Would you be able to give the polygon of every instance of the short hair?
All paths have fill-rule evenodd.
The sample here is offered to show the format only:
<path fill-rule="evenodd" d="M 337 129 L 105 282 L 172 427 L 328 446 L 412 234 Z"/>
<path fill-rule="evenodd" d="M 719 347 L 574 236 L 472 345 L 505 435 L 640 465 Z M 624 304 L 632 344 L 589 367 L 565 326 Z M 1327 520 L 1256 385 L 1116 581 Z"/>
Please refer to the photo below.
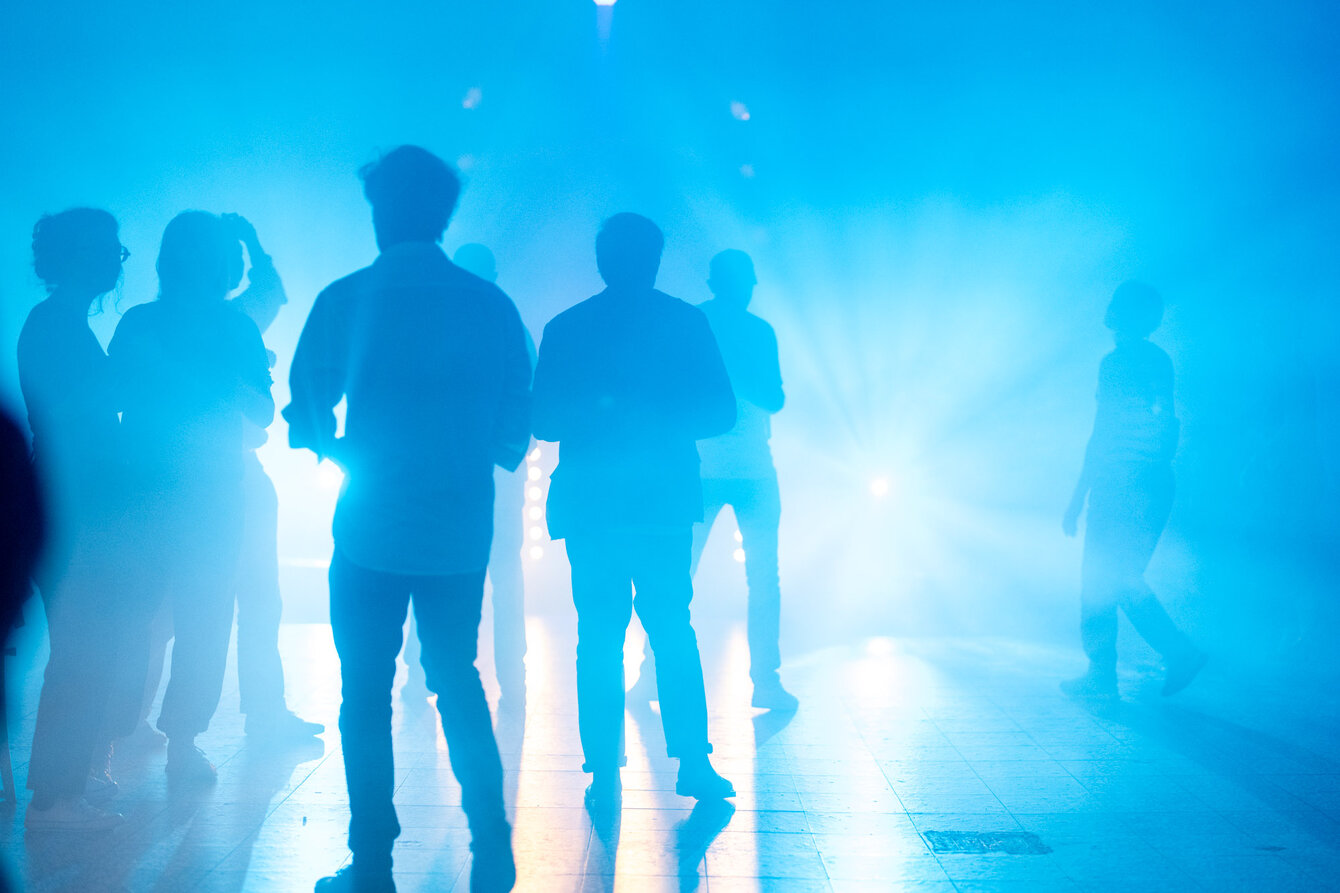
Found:
<path fill-rule="evenodd" d="M 34 225 L 31 244 L 34 271 L 49 293 L 80 273 L 88 262 L 86 252 L 92 243 L 106 235 L 116 240 L 119 225 L 113 215 L 104 210 L 85 207 L 77 207 L 53 214 L 43 215 Z"/>
<path fill-rule="evenodd" d="M 479 243 L 466 243 L 458 248 L 453 257 L 453 261 L 456 265 L 478 277 L 490 282 L 496 281 L 497 273 L 495 256 L 487 246 Z"/>
<path fill-rule="evenodd" d="M 738 249 L 726 249 L 713 256 L 709 266 L 709 276 L 713 279 L 739 279 L 746 275 L 756 282 L 756 275 L 753 261 L 747 253 Z"/>
<path fill-rule="evenodd" d="M 1138 337 L 1146 337 L 1158 329 L 1162 321 L 1164 310 L 1164 301 L 1159 292 L 1149 285 L 1135 281 L 1127 281 L 1118 287 L 1114 293 L 1105 316 L 1105 325 L 1113 331 Z"/>
<path fill-rule="evenodd" d="M 244 267 L 241 242 L 222 217 L 208 212 L 194 210 L 180 213 L 171 220 L 164 231 L 156 264 L 159 280 L 159 298 L 169 300 L 222 299 L 240 283 Z"/>
<path fill-rule="evenodd" d="M 460 178 L 446 162 L 421 147 L 403 144 L 358 170 L 366 198 L 374 210 L 374 220 L 380 234 L 391 236 L 393 241 L 441 240 L 456 206 L 461 188 Z"/>
<path fill-rule="evenodd" d="M 625 212 L 610 217 L 603 223 L 596 240 L 597 267 L 606 284 L 648 287 L 654 285 L 664 247 L 664 235 L 658 226 L 648 218 L 637 214 Z"/>

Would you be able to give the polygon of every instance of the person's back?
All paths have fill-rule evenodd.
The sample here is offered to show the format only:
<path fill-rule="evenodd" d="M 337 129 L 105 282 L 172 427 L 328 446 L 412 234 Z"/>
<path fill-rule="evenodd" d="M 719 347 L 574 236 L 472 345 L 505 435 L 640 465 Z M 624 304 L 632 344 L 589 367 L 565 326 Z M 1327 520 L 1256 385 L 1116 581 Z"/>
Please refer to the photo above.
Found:
<path fill-rule="evenodd" d="M 728 430 L 734 415 L 733 397 L 705 318 L 699 309 L 659 291 L 611 288 L 557 316 L 545 329 L 541 364 L 549 367 L 542 375 L 537 369 L 535 433 L 540 439 L 561 441 L 560 461 L 551 486 L 549 529 L 557 537 L 565 530 L 598 527 L 648 528 L 692 522 L 702 513 L 696 440 Z"/>
<path fill-rule="evenodd" d="M 1121 340 L 1115 349 L 1104 358 L 1100 366 L 1094 437 L 1095 458 L 1106 469 L 1112 470 L 1131 463 L 1170 462 L 1177 447 L 1178 425 L 1173 406 L 1174 376 L 1172 361 L 1160 347 L 1141 337 Z"/>

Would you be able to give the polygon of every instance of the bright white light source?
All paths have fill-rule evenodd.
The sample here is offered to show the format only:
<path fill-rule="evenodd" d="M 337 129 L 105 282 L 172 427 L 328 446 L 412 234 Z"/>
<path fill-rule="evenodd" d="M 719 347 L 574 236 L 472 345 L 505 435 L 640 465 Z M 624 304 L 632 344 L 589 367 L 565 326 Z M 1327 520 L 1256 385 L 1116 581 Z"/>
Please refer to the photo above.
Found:
<path fill-rule="evenodd" d="M 539 541 L 543 536 L 543 529 L 537 526 L 530 527 L 528 532 L 529 538 L 533 541 Z"/>
<path fill-rule="evenodd" d="M 734 538 L 737 543 L 743 543 L 743 538 L 742 533 L 737 529 L 734 533 Z"/>
<path fill-rule="evenodd" d="M 527 461 L 531 463 L 539 463 L 541 456 L 541 449 L 537 446 L 527 457 Z"/>
<path fill-rule="evenodd" d="M 598 6 L 609 7 L 614 5 L 618 0 L 595 0 L 595 4 Z"/>
<path fill-rule="evenodd" d="M 530 547 L 528 554 L 531 559 L 536 560 L 542 558 L 544 551 L 543 546 L 535 545 Z"/>
<path fill-rule="evenodd" d="M 541 499 L 542 495 L 542 491 L 540 487 L 536 486 L 530 486 L 527 490 L 527 499 L 533 501 L 537 501 Z"/>
<path fill-rule="evenodd" d="M 746 559 L 746 552 L 741 548 L 734 549 L 733 556 L 734 560 L 738 563 L 744 563 Z"/>
<path fill-rule="evenodd" d="M 477 108 L 482 100 L 482 90 L 478 87 L 471 87 L 466 93 L 462 101 L 462 108 L 469 110 Z"/>
<path fill-rule="evenodd" d="M 341 469 L 335 463 L 327 461 L 319 464 L 317 470 L 318 485 L 324 489 L 339 489 L 343 483 L 344 475 Z"/>
<path fill-rule="evenodd" d="M 543 517 L 543 508 L 538 505 L 533 505 L 528 510 L 528 516 L 530 520 L 537 521 Z"/>
<path fill-rule="evenodd" d="M 529 481 L 538 481 L 542 475 L 541 469 L 538 466 L 532 465 L 527 468 L 527 476 Z"/>
<path fill-rule="evenodd" d="M 739 121 L 749 121 L 751 117 L 749 109 L 743 102 L 733 100 L 730 104 L 730 109 L 732 117 Z"/>
<path fill-rule="evenodd" d="M 884 476 L 879 476 L 872 479 L 869 486 L 871 494 L 877 499 L 881 499 L 889 493 L 891 487 L 890 480 Z"/>

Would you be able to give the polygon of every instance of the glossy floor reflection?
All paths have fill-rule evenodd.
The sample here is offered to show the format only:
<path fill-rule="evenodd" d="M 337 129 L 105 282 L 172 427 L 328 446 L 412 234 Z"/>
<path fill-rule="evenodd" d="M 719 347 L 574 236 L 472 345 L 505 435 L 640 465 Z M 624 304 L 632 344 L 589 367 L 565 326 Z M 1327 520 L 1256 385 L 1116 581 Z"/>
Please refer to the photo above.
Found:
<path fill-rule="evenodd" d="M 620 821 L 593 828 L 580 800 L 587 778 L 579 770 L 570 638 L 565 623 L 531 619 L 530 695 L 524 716 L 497 716 L 523 891 L 737 891 L 1325 889 L 1340 878 L 1340 753 L 1334 697 L 1321 705 L 1264 682 L 1249 686 L 1220 668 L 1175 702 L 1160 702 L 1154 676 L 1124 678 L 1127 701 L 1101 710 L 1071 702 L 1058 693 L 1056 680 L 1079 669 L 1074 652 L 999 641 L 869 641 L 792 660 L 785 670 L 803 705 L 792 719 L 750 711 L 742 636 L 705 644 L 717 764 L 740 791 L 732 804 L 698 806 L 673 794 L 674 776 L 653 707 L 630 710 L 624 807 Z M 0 824 L 0 844 L 23 889 L 35 891 L 303 891 L 345 861 L 346 803 L 337 731 L 338 673 L 327 626 L 284 627 L 291 706 L 331 727 L 323 741 L 292 749 L 262 751 L 244 737 L 233 686 L 202 745 L 221 765 L 218 786 L 189 798 L 171 793 L 162 778 L 163 751 L 118 752 L 116 766 L 130 823 L 111 835 L 23 834 L 23 803 Z M 397 881 L 402 891 L 464 890 L 468 876 L 468 837 L 440 732 L 427 703 L 397 699 L 398 807 L 404 831 L 396 850 Z M 1045 854 L 936 854 L 926 842 L 928 832 L 1034 832 Z M 23 785 L 40 653 L 12 664 L 21 691 L 13 745 L 19 784 Z"/>

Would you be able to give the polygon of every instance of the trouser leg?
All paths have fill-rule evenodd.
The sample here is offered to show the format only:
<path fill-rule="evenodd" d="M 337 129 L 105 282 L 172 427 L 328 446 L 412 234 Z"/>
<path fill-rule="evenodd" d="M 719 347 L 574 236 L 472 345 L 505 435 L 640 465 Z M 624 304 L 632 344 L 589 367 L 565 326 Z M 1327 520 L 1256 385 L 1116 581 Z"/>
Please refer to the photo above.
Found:
<path fill-rule="evenodd" d="M 412 598 L 428 689 L 438 695 L 437 703 L 452 769 L 462 788 L 462 804 L 473 835 L 478 838 L 506 831 L 502 766 L 492 728 L 490 712 L 476 665 L 478 633 L 482 607 L 484 571 L 474 573 L 437 577 L 414 577 Z"/>
<path fill-rule="evenodd" d="M 657 669 L 662 720 L 669 756 L 690 757 L 709 753 L 705 691 L 700 655 L 690 616 L 690 604 L 693 592 L 690 574 L 691 531 L 687 529 L 679 534 L 640 535 L 631 539 L 628 548 L 634 562 L 633 581 L 636 591 L 634 605 L 651 642 Z"/>
<path fill-rule="evenodd" d="M 488 569 L 488 576 L 492 591 L 494 660 L 496 676 L 504 696 L 524 695 L 526 649 L 524 575 L 521 554 L 524 543 L 525 521 L 523 517 L 525 476 L 523 464 L 521 471 L 509 473 L 497 468 L 495 475 L 494 531 Z"/>
<path fill-rule="evenodd" d="M 372 871 L 390 868 L 394 842 L 401 832 L 393 804 L 394 772 L 391 720 L 391 691 L 410 595 L 409 578 L 371 571 L 352 564 L 337 550 L 332 559 L 330 571 L 330 609 L 332 633 L 341 665 L 342 697 L 339 722 L 350 806 L 349 847 L 360 867 Z"/>
<path fill-rule="evenodd" d="M 703 481 L 705 505 L 703 522 L 693 524 L 690 569 L 691 578 L 696 576 L 696 570 L 715 522 L 727 502 L 722 481 Z M 656 666 L 653 656 L 650 635 L 644 642 L 642 659 L 639 676 L 646 684 L 657 685 Z"/>
<path fill-rule="evenodd" d="M 82 795 L 95 751 L 104 743 L 104 721 L 115 665 L 117 640 L 110 627 L 111 618 L 106 601 L 112 583 L 99 574 L 93 557 L 76 553 L 60 579 L 43 588 L 50 639 L 50 655 L 40 695 L 27 784 L 41 798 Z"/>
<path fill-rule="evenodd" d="M 627 571 L 625 545 L 619 538 L 607 535 L 588 534 L 567 537 L 567 551 L 572 570 L 572 592 L 578 616 L 577 675 L 579 727 L 585 761 L 584 772 L 608 771 L 625 764 L 623 725 L 624 710 L 623 647 L 632 612 L 631 579 Z"/>
<path fill-rule="evenodd" d="M 780 598 L 778 547 L 778 534 L 780 519 L 780 499 L 776 479 L 740 482 L 741 493 L 733 504 L 742 537 L 748 593 L 748 613 L 747 632 L 750 651 L 750 674 L 755 686 L 776 683 L 781 662 L 779 643 L 780 631 Z"/>
<path fill-rule="evenodd" d="M 274 485 L 253 454 L 245 464 L 245 518 L 236 584 L 237 618 L 237 668 L 242 712 L 248 715 L 277 714 L 286 711 L 283 670 L 278 641 L 282 610 L 277 548 L 278 502 Z"/>
<path fill-rule="evenodd" d="M 202 500 L 177 514 L 180 538 L 165 559 L 169 566 L 168 591 L 171 600 L 174 640 L 169 681 L 158 720 L 158 727 L 170 738 L 189 739 L 207 730 L 221 696 L 234 615 L 234 583 L 242 521 L 241 499 L 222 498 L 208 501 Z M 203 525 L 201 516 L 209 518 L 209 526 Z"/>

